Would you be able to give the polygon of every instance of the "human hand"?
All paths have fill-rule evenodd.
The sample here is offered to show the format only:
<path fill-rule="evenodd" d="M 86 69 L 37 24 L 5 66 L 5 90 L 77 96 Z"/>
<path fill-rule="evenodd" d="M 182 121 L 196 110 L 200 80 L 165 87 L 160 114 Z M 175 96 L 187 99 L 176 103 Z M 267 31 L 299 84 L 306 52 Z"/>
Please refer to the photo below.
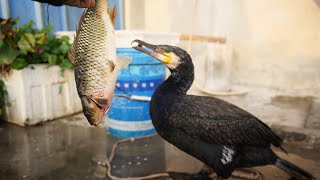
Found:
<path fill-rule="evenodd" d="M 95 3 L 95 0 L 67 0 L 64 4 L 66 5 L 73 6 L 81 8 L 90 8 L 94 7 Z"/>

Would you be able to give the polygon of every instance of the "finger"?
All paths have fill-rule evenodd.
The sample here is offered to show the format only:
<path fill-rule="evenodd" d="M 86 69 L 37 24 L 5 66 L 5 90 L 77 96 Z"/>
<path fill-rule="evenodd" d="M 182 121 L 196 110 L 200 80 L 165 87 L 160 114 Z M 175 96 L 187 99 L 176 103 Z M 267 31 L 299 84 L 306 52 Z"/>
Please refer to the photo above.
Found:
<path fill-rule="evenodd" d="M 95 5 L 95 0 L 90 0 L 91 4 L 90 2 L 90 6 L 92 9 Z"/>
<path fill-rule="evenodd" d="M 65 4 L 70 6 L 74 6 L 82 8 L 89 8 L 94 7 L 95 1 L 96 0 L 72 0 L 65 3 Z"/>
<path fill-rule="evenodd" d="M 95 3 L 95 0 L 80 0 L 80 6 L 84 8 L 90 8 L 94 7 Z"/>

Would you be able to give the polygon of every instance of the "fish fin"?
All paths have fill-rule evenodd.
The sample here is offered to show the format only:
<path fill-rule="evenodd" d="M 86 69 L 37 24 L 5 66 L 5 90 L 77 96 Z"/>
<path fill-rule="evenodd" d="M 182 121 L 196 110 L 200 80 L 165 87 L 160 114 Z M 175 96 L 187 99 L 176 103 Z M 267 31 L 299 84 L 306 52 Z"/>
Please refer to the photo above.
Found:
<path fill-rule="evenodd" d="M 79 21 L 78 26 L 76 29 L 76 33 L 74 37 L 74 41 L 72 46 L 69 50 L 68 53 L 68 57 L 72 64 L 76 63 L 75 62 L 76 54 L 76 48 L 78 41 L 80 31 L 81 27 L 81 23 L 85 20 L 84 19 L 87 9 L 85 9 L 82 14 L 82 16 L 81 16 Z"/>
<path fill-rule="evenodd" d="M 116 65 L 115 65 L 113 61 L 107 61 L 111 63 L 109 64 L 111 69 L 110 70 L 111 72 L 114 71 Z"/>
<path fill-rule="evenodd" d="M 121 56 L 117 56 L 117 60 L 116 63 L 119 71 L 127 67 L 130 63 L 132 59 L 131 57 Z"/>
<path fill-rule="evenodd" d="M 113 8 L 108 8 L 108 11 L 107 12 L 109 15 L 112 23 L 115 24 L 117 11 L 116 6 L 115 4 Z"/>
<path fill-rule="evenodd" d="M 75 64 L 76 54 L 76 43 L 77 45 L 76 40 L 76 34 L 74 38 L 75 39 L 73 44 L 70 48 L 68 52 L 68 57 L 71 63 L 74 64 Z"/>

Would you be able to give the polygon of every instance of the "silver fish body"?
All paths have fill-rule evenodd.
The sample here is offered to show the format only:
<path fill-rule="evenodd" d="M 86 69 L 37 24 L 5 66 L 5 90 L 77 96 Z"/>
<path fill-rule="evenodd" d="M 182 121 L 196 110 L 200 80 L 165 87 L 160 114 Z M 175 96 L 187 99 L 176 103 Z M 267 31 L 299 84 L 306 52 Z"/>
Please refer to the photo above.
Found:
<path fill-rule="evenodd" d="M 73 46 L 69 51 L 69 58 L 74 65 L 75 79 L 76 79 L 77 89 L 83 107 L 84 115 L 88 118 L 89 123 L 96 126 L 100 123 L 106 112 L 110 108 L 111 102 L 114 92 L 118 72 L 129 64 L 132 59 L 125 57 L 116 58 L 116 45 L 113 25 L 115 18 L 115 8 L 111 9 L 107 9 L 107 0 L 96 0 L 95 7 L 93 8 L 86 9 L 80 19 Z"/>

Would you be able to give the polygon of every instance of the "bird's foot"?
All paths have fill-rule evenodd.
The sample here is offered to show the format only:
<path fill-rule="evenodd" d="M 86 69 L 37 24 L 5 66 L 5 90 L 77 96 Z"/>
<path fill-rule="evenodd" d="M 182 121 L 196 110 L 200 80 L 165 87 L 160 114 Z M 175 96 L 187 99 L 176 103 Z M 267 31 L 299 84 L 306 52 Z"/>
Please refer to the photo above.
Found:
<path fill-rule="evenodd" d="M 174 180 L 211 180 L 210 175 L 203 171 L 200 171 L 200 172 L 193 174 L 178 172 L 168 172 L 170 178 Z"/>
<path fill-rule="evenodd" d="M 231 176 L 233 180 L 234 179 L 257 180 L 263 179 L 263 175 L 258 171 L 254 169 L 237 169 L 233 171 Z M 201 171 L 205 172 L 209 175 L 211 179 L 222 180 L 224 180 L 224 178 L 220 177 L 216 174 L 212 168 L 206 165 L 204 165 Z"/>
<path fill-rule="evenodd" d="M 244 179 L 249 180 L 258 180 L 262 178 L 263 177 L 261 173 L 258 171 L 254 169 L 249 169 L 245 168 L 247 169 L 237 169 L 232 172 L 232 177 Z"/>

